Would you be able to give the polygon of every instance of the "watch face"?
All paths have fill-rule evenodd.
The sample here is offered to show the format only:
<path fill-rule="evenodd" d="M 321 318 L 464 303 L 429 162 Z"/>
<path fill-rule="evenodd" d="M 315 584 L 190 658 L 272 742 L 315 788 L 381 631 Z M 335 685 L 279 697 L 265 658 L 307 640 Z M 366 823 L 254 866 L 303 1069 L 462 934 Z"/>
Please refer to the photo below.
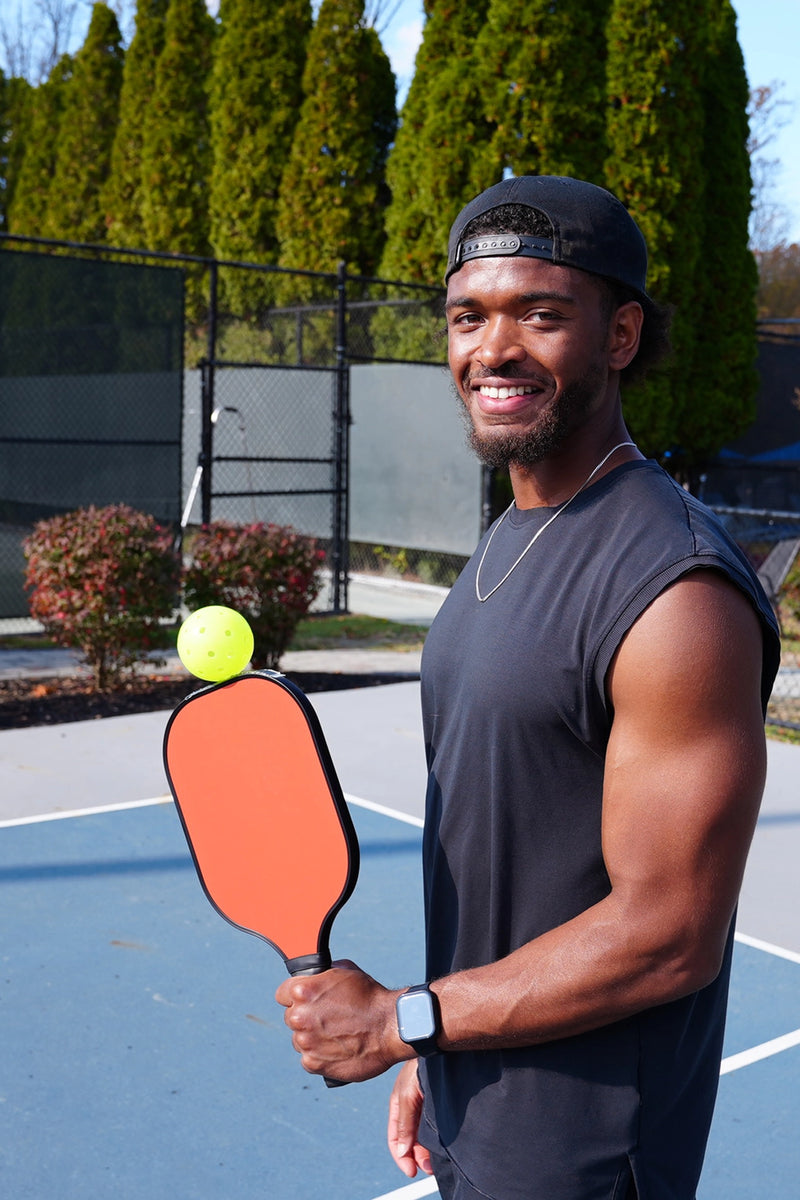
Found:
<path fill-rule="evenodd" d="M 405 993 L 398 999 L 398 1023 L 401 1040 L 410 1042 L 431 1038 L 436 1034 L 436 1020 L 432 1002 L 427 991 Z"/>

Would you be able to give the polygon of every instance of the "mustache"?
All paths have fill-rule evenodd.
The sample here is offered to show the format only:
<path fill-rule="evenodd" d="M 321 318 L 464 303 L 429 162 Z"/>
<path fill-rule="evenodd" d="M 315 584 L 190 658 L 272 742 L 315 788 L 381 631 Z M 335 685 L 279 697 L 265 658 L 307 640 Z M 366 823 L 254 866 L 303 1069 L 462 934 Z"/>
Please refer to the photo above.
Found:
<path fill-rule="evenodd" d="M 464 381 L 465 385 L 470 386 L 478 384 L 484 379 L 503 380 L 510 382 L 521 382 L 546 388 L 552 384 L 550 377 L 528 370 L 524 371 L 515 364 L 510 363 L 493 370 L 486 368 L 470 371 L 465 374 Z"/>

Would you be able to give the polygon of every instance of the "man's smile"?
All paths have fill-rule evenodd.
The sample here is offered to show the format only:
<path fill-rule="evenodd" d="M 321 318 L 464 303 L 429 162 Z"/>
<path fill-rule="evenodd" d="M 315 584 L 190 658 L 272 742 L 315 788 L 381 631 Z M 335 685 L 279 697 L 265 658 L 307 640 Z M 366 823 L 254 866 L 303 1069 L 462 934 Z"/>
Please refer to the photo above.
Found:
<path fill-rule="evenodd" d="M 485 385 L 480 385 L 478 389 L 479 393 L 483 396 L 492 399 L 499 399 L 503 400 L 513 397 L 533 394 L 535 389 L 531 386 L 521 385 L 512 385 L 497 387 Z"/>

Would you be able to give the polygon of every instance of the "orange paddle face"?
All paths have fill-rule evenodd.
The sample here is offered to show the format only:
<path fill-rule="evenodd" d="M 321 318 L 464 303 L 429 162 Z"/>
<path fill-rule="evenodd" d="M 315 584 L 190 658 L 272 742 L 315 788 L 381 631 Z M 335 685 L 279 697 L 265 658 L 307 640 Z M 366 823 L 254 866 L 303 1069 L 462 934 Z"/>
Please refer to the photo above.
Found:
<path fill-rule="evenodd" d="M 303 693 L 282 675 L 258 671 L 193 693 L 174 711 L 165 733 L 164 758 L 168 779 L 205 893 L 220 913 L 235 925 L 270 942 L 284 958 L 291 973 L 325 969 L 330 963 L 328 939 L 333 918 L 355 887 L 359 862 L 357 839 L 315 713 Z"/>

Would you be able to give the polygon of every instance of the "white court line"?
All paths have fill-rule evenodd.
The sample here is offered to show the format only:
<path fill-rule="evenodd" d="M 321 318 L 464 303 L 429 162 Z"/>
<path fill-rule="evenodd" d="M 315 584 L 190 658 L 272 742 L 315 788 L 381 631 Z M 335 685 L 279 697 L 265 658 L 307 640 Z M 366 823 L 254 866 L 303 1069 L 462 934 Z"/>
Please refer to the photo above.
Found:
<path fill-rule="evenodd" d="M 720 1076 L 725 1075 L 792 1048 L 800 1044 L 800 1029 L 731 1056 L 722 1060 L 720 1068 Z M 377 1197 L 373 1200 L 417 1200 L 421 1197 L 436 1195 L 438 1191 L 435 1180 L 426 1178 Z M 747 935 L 736 933 L 734 938 L 741 943 L 781 958 L 800 964 L 800 954 Z M 354 803 L 361 804 L 365 807 L 377 807 L 351 797 L 347 798 Z M 390 810 L 383 810 L 389 815 L 396 815 Z"/>
<path fill-rule="evenodd" d="M 795 952 L 778 946 L 768 942 L 736 932 L 735 936 L 735 940 L 752 948 L 754 948 L 795 963 L 800 964 L 800 953 Z"/>
<path fill-rule="evenodd" d="M 375 1198 L 373 1200 L 416 1200 L 420 1197 L 438 1195 L 438 1189 L 435 1179 L 431 1177 L 426 1177 Z"/>
<path fill-rule="evenodd" d="M 796 1030 L 753 1048 L 728 1057 L 722 1060 L 720 1071 L 721 1076 L 775 1055 L 794 1047 L 800 1045 L 800 1030 Z"/>
<path fill-rule="evenodd" d="M 344 794 L 347 802 L 380 814 L 388 816 L 400 821 L 421 828 L 425 827 L 423 818 L 419 817 L 363 799 L 350 794 Z"/>
<path fill-rule="evenodd" d="M 90 815 L 123 811 L 172 802 L 171 798 L 166 795 L 147 799 L 78 810 L 45 814 L 0 821 L 0 828 L 3 828 Z M 800 1045 L 800 1030 L 799 1029 L 722 1060 L 720 1074 L 724 1075 Z M 419 1197 L 434 1195 L 438 1189 L 434 1179 L 425 1178 L 375 1198 L 375 1200 L 415 1200 Z M 346 793 L 346 802 L 420 828 L 424 825 L 423 819 Z M 768 942 L 737 932 L 734 939 L 743 944 L 800 965 L 800 954 Z"/>
<path fill-rule="evenodd" d="M 141 800 L 69 811 L 59 811 L 0 821 L 0 828 L 10 827 L 107 813 L 116 812 L 168 803 L 172 802 L 171 797 L 167 795 Z"/>

